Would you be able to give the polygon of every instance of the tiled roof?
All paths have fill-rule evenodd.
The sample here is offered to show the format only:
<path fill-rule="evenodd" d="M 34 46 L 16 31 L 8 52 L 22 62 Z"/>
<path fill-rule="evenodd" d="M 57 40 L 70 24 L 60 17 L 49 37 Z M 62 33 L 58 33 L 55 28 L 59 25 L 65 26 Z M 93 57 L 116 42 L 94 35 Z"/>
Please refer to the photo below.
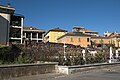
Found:
<path fill-rule="evenodd" d="M 120 37 L 120 34 L 113 34 L 108 37 L 114 38 L 115 37 Z"/>
<path fill-rule="evenodd" d="M 84 34 L 81 32 L 70 32 L 64 35 L 59 38 L 57 39 L 59 39 L 66 36 L 82 36 L 85 37 L 83 36 L 87 37 L 91 37 L 91 35 Z"/>
<path fill-rule="evenodd" d="M 98 32 L 90 32 L 92 31 L 88 32 L 88 31 L 84 33 L 91 33 L 98 34 Z"/>
<path fill-rule="evenodd" d="M 63 30 L 59 28 L 54 28 L 48 31 L 54 31 L 63 32 L 67 32 L 67 30 Z"/>
<path fill-rule="evenodd" d="M 22 29 L 27 30 L 39 30 L 37 28 L 33 27 L 25 27 Z"/>
<path fill-rule="evenodd" d="M 50 31 L 61 32 L 67 32 L 67 30 L 63 30 L 59 28 L 54 28 L 50 30 L 44 35 L 47 35 Z"/>
<path fill-rule="evenodd" d="M 44 30 L 35 28 L 36 27 L 25 27 L 24 26 L 23 31 L 32 32 L 46 32 Z"/>
<path fill-rule="evenodd" d="M 109 37 L 105 37 L 99 36 L 91 36 L 91 38 L 103 39 L 109 39 Z"/>

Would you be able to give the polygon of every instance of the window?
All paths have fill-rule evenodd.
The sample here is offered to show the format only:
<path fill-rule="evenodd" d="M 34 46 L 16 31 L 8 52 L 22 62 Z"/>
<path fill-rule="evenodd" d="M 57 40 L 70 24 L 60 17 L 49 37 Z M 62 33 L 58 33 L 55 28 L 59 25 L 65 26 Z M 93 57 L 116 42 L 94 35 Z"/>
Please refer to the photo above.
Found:
<path fill-rule="evenodd" d="M 57 33 L 60 34 L 60 32 Z"/>
<path fill-rule="evenodd" d="M 109 43 L 110 45 L 110 41 L 108 41 Z"/>
<path fill-rule="evenodd" d="M 101 38 L 100 43 L 104 43 L 104 42 Z"/>
<path fill-rule="evenodd" d="M 73 42 L 73 38 L 71 38 L 71 42 Z"/>
<path fill-rule="evenodd" d="M 80 42 L 80 38 L 78 38 L 78 42 Z"/>
<path fill-rule="evenodd" d="M 96 40 L 94 40 L 94 43 L 96 43 Z"/>
<path fill-rule="evenodd" d="M 90 42 L 90 40 L 91 39 L 87 38 L 87 42 Z"/>
<path fill-rule="evenodd" d="M 112 44 L 115 44 L 115 41 L 113 39 Z"/>

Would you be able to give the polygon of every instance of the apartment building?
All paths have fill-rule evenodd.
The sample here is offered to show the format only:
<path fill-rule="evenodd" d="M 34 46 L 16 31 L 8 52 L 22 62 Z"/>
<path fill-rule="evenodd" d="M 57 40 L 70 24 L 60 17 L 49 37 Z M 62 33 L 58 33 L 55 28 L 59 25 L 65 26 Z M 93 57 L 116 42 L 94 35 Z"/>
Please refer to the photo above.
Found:
<path fill-rule="evenodd" d="M 23 32 L 24 20 L 24 16 L 19 14 L 15 14 L 11 15 L 10 29 L 10 33 L 9 38 L 10 43 L 14 44 L 18 43 L 22 44 L 23 40 Z"/>
<path fill-rule="evenodd" d="M 68 32 L 65 30 L 63 30 L 59 28 L 55 28 L 50 30 L 45 34 L 45 42 L 52 42 L 57 43 L 59 41 L 57 39 L 62 36 L 66 34 Z"/>
<path fill-rule="evenodd" d="M 10 25 L 11 19 L 11 15 L 14 14 L 15 8 L 10 7 L 10 4 L 7 5 L 9 6 L 6 6 L 0 5 L 0 44 L 3 45 L 9 45 L 9 37 Z"/>
<path fill-rule="evenodd" d="M 58 38 L 58 43 L 72 44 L 77 46 L 80 45 L 82 47 L 87 47 L 91 45 L 91 40 L 90 42 L 91 36 L 89 35 L 84 34 L 81 32 L 70 32 Z"/>
<path fill-rule="evenodd" d="M 32 27 L 24 27 L 23 30 L 23 40 L 24 38 L 23 43 L 25 39 L 27 42 L 28 40 L 33 41 L 38 43 L 39 42 L 43 42 L 44 38 L 45 31 L 43 30 Z"/>

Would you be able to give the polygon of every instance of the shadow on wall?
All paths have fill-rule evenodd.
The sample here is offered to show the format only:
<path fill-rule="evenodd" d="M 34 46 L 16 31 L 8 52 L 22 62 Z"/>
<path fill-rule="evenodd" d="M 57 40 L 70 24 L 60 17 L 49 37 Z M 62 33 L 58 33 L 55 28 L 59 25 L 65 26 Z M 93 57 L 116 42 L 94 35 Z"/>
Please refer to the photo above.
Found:
<path fill-rule="evenodd" d="M 8 41 L 9 43 L 9 25 L 10 25 L 8 20 L 4 18 L 4 17 L 0 15 L 0 44 L 2 44 L 6 45 L 7 43 Z"/>

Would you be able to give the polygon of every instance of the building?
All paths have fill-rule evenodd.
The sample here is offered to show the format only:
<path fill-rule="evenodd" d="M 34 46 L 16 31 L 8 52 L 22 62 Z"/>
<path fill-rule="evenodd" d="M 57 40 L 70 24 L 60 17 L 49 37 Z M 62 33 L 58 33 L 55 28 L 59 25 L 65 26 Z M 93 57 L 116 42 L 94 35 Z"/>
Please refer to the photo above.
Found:
<path fill-rule="evenodd" d="M 81 32 L 81 30 L 85 30 L 85 28 L 80 26 L 74 26 L 72 30 L 72 32 Z"/>
<path fill-rule="evenodd" d="M 91 36 L 89 35 L 84 34 L 81 32 L 72 32 L 68 33 L 58 38 L 58 43 L 72 44 L 77 46 L 80 45 L 82 47 L 87 47 L 91 45 L 91 40 L 90 42 Z"/>
<path fill-rule="evenodd" d="M 23 34 L 24 40 L 28 41 L 28 40 L 36 42 L 43 42 L 44 38 L 45 31 L 43 30 L 38 29 L 33 27 L 24 27 L 23 30 Z"/>
<path fill-rule="evenodd" d="M 94 36 L 99 36 L 98 32 L 93 31 L 89 30 L 88 30 L 83 27 L 76 26 L 75 28 L 74 26 L 72 32 L 83 32 L 81 33 L 89 35 Z"/>
<path fill-rule="evenodd" d="M 110 37 L 110 44 L 112 44 L 116 47 L 120 47 L 120 34 Z"/>
<path fill-rule="evenodd" d="M 23 28 L 24 24 L 23 26 L 24 22 L 24 16 L 19 14 L 20 15 L 16 14 L 12 14 L 14 15 L 11 15 L 11 19 L 9 20 L 11 20 L 10 25 L 10 32 L 9 39 L 10 43 L 14 44 L 15 42 L 15 44 L 18 43 L 22 44 L 23 40 Z"/>
<path fill-rule="evenodd" d="M 45 31 L 43 30 L 38 29 L 33 27 L 24 27 L 24 16 L 19 14 L 14 14 L 15 8 L 11 8 L 9 3 L 8 6 L 0 6 L 0 23 L 1 21 L 0 25 L 0 29 L 1 27 L 0 32 L 0 44 L 4 45 L 15 44 L 21 44 L 26 40 L 27 42 L 27 40 L 39 42 L 43 41 L 44 37 L 44 35 Z"/>
<path fill-rule="evenodd" d="M 91 45 L 98 46 L 96 47 L 100 46 L 98 47 L 105 45 L 110 45 L 110 38 L 106 37 L 100 37 L 102 36 L 96 37 L 98 36 L 92 36 L 91 39 Z"/>
<path fill-rule="evenodd" d="M 14 14 L 15 8 L 10 7 L 10 4 L 7 5 L 9 6 L 6 6 L 0 5 L 0 44 L 5 45 L 9 45 L 9 38 L 10 24 L 11 20 L 9 19 L 11 19 L 11 15 Z"/>
<path fill-rule="evenodd" d="M 55 28 L 50 30 L 45 34 L 45 42 L 52 42 L 57 43 L 59 41 L 57 39 L 62 36 L 66 34 L 68 32 L 65 30 L 63 30 L 59 28 Z"/>
<path fill-rule="evenodd" d="M 116 47 L 120 47 L 120 34 L 117 32 L 108 32 L 108 31 L 104 33 L 104 36 L 109 38 L 110 44 L 114 45 Z"/>

